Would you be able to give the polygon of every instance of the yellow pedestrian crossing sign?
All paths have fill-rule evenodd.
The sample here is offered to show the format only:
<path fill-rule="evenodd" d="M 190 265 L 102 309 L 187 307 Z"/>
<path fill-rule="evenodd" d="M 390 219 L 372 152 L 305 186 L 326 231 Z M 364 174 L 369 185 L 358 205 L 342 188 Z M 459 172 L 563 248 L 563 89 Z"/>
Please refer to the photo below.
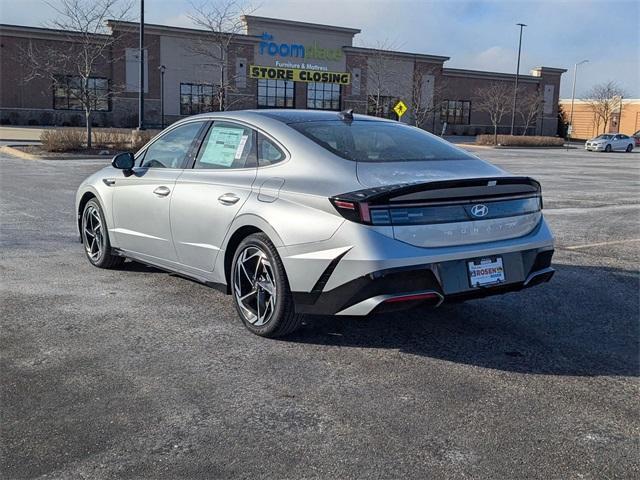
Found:
<path fill-rule="evenodd" d="M 405 103 L 401 100 L 399 100 L 393 108 L 394 112 L 397 114 L 399 119 L 405 114 L 408 108 Z"/>

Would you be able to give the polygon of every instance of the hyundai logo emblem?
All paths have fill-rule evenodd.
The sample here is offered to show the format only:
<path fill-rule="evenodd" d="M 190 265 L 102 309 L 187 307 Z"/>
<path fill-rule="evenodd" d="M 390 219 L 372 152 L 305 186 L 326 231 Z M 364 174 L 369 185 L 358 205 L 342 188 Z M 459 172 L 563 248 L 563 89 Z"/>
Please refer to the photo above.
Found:
<path fill-rule="evenodd" d="M 474 205 L 471 209 L 471 214 L 475 217 L 483 217 L 487 215 L 489 211 L 487 206 L 483 204 L 476 204 L 478 205 Z"/>

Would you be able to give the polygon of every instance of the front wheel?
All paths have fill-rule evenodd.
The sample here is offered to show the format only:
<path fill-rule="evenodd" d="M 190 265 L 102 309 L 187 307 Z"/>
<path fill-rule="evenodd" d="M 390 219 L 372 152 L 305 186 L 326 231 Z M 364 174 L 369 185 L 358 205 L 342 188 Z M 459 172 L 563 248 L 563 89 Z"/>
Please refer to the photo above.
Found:
<path fill-rule="evenodd" d="M 604 151 L 608 153 L 610 153 L 612 150 L 612 148 L 610 144 L 608 146 L 607 144 Z"/>
<path fill-rule="evenodd" d="M 101 268 L 113 268 L 119 266 L 124 262 L 124 258 L 116 255 L 112 255 L 108 231 L 102 209 L 98 201 L 95 198 L 88 201 L 83 210 L 81 227 L 82 229 L 82 239 L 86 255 L 89 261 L 95 266 Z"/>
<path fill-rule="evenodd" d="M 231 281 L 231 289 L 236 309 L 246 328 L 256 335 L 272 338 L 287 335 L 299 327 L 302 319 L 302 315 L 296 314 L 284 267 L 276 249 L 266 235 L 262 233 L 257 233 L 249 236 L 242 241 L 235 252 L 232 264 Z"/>
<path fill-rule="evenodd" d="M 628 153 L 631 153 L 633 149 L 633 145 L 631 144 L 629 144 L 626 149 L 627 154 Z"/>

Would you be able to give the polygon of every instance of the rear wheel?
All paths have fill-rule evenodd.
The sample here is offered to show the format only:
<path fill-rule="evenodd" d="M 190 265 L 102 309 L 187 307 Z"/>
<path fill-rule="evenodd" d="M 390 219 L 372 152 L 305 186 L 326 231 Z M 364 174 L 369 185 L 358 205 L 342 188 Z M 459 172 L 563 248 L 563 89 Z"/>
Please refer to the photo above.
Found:
<path fill-rule="evenodd" d="M 629 144 L 626 149 L 627 154 L 628 153 L 632 152 L 633 149 L 633 145 L 631 144 Z"/>
<path fill-rule="evenodd" d="M 108 231 L 103 213 L 99 203 L 95 198 L 88 201 L 83 210 L 81 227 L 82 229 L 82 239 L 86 255 L 89 261 L 95 266 L 101 268 L 113 268 L 119 266 L 124 262 L 124 258 L 116 255 L 112 255 Z"/>
<path fill-rule="evenodd" d="M 235 252 L 232 264 L 231 281 L 231 289 L 236 308 L 246 328 L 256 335 L 272 338 L 286 335 L 292 332 L 300 326 L 302 319 L 302 315 L 296 314 L 284 267 L 276 249 L 266 235 L 262 233 L 258 233 L 249 236 L 242 241 Z"/>
<path fill-rule="evenodd" d="M 607 145 L 606 146 L 604 151 L 606 152 L 609 153 L 612 151 L 612 148 L 610 144 L 609 144 Z"/>

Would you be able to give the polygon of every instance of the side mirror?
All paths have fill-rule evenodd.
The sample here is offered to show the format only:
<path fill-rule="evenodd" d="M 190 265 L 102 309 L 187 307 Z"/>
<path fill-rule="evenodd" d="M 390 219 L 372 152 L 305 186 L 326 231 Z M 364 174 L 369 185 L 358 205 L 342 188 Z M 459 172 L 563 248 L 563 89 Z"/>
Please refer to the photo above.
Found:
<path fill-rule="evenodd" d="M 130 152 L 124 152 L 118 154 L 114 156 L 112 162 L 112 166 L 117 169 L 125 170 L 132 170 L 135 164 L 135 160 L 133 154 Z"/>

